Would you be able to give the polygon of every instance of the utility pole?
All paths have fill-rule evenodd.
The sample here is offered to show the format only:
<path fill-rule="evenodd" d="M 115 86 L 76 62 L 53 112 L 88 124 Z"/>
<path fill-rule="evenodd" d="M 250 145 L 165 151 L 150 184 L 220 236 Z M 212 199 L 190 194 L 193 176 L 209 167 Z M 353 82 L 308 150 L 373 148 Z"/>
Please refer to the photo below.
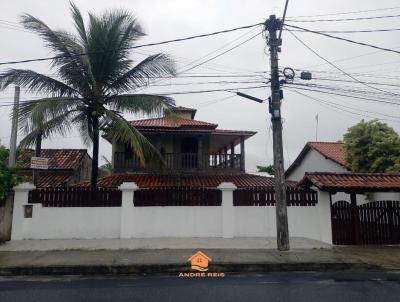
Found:
<path fill-rule="evenodd" d="M 42 136 L 42 132 L 40 132 L 36 137 L 35 153 L 35 157 L 40 157 L 41 155 L 41 148 Z M 39 180 L 39 172 L 37 169 L 33 169 L 33 182 L 35 186 L 38 186 Z"/>
<path fill-rule="evenodd" d="M 16 145 L 17 141 L 18 119 L 18 113 L 20 94 L 20 88 L 19 86 L 15 86 L 14 98 L 14 102 L 12 118 L 12 125 L 10 141 L 9 164 L 8 162 L 9 167 L 14 167 L 16 163 Z"/>
<path fill-rule="evenodd" d="M 277 246 L 279 251 L 286 251 L 290 249 L 289 242 L 288 220 L 287 213 L 286 190 L 284 171 L 283 146 L 282 141 L 282 134 L 281 105 L 282 93 L 280 89 L 278 61 L 278 52 L 280 51 L 281 39 L 277 37 L 277 31 L 282 29 L 282 21 L 278 19 L 272 14 L 265 24 L 266 29 L 269 33 L 268 40 L 270 55 L 271 81 L 271 95 L 269 109 L 271 116 L 273 135 L 273 144 L 274 164 L 275 176 L 274 174 L 275 186 L 276 212 L 277 240 Z"/>

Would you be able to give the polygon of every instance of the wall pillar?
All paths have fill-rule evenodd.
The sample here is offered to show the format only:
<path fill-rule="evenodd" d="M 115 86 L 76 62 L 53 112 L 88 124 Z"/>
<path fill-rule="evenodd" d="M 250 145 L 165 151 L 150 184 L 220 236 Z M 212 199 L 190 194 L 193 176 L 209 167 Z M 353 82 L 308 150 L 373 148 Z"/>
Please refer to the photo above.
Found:
<path fill-rule="evenodd" d="M 203 138 L 204 137 L 200 136 L 198 138 L 198 154 L 197 158 L 198 162 L 197 167 L 198 165 L 198 169 L 209 168 L 207 167 L 203 167 Z"/>
<path fill-rule="evenodd" d="M 134 192 L 140 188 L 133 182 L 124 182 L 117 188 L 122 191 L 121 213 L 120 226 L 120 238 L 132 238 L 132 235 L 134 232 L 133 228 L 134 224 Z"/>
<path fill-rule="evenodd" d="M 227 182 L 222 182 L 218 187 L 222 192 L 222 234 L 223 238 L 234 238 L 234 218 L 233 195 L 233 191 L 237 188 L 235 184 Z"/>
<path fill-rule="evenodd" d="M 244 142 L 245 140 L 243 135 L 240 139 L 240 148 L 241 152 L 240 163 L 240 170 L 243 172 L 245 172 L 245 144 Z"/>
<path fill-rule="evenodd" d="M 231 168 L 234 168 L 234 142 L 232 142 L 230 146 L 230 150 L 231 156 L 230 161 L 231 159 Z"/>
<path fill-rule="evenodd" d="M 317 215 L 315 218 L 315 222 L 320 234 L 319 240 L 327 243 L 332 244 L 332 228 L 331 205 L 331 194 L 328 192 L 324 192 L 319 190 L 315 188 L 311 188 L 318 191 L 318 202 L 315 206 L 317 210 Z M 290 218 L 289 221 L 290 224 Z"/>
<path fill-rule="evenodd" d="M 24 206 L 28 204 L 28 199 L 29 191 L 33 190 L 37 187 L 30 183 L 22 183 L 17 186 L 13 188 L 14 192 L 14 199 L 13 214 L 12 225 L 11 236 L 11 240 L 20 240 L 24 239 L 24 225 L 25 221 L 24 214 Z"/>
<path fill-rule="evenodd" d="M 360 233 L 359 216 L 357 204 L 357 198 L 356 193 L 352 193 L 350 194 L 351 208 L 351 213 L 353 232 L 354 236 L 353 240 L 354 240 L 353 244 L 358 244 L 361 242 L 360 237 Z"/>
<path fill-rule="evenodd" d="M 227 168 L 228 160 L 228 149 L 226 145 L 224 148 L 224 167 Z"/>

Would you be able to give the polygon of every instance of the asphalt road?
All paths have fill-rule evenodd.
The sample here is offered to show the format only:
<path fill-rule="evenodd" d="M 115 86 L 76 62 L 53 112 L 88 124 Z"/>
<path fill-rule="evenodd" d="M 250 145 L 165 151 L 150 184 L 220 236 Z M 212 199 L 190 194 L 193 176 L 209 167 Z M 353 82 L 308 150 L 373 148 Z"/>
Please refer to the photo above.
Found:
<path fill-rule="evenodd" d="M 366 302 L 371 301 L 400 301 L 400 273 L 274 273 L 262 275 L 229 275 L 223 278 L 215 279 L 208 278 L 190 279 L 184 279 L 176 277 L 62 277 L 52 278 L 46 277 L 0 278 L 0 302 L 15 301 L 21 302 L 28 301 L 114 301 L 127 301 L 131 302 L 152 301 L 194 302 L 199 301 L 250 301 L 254 302 L 261 301 L 265 302 L 272 301 L 321 301 L 325 302 L 334 301 Z"/>

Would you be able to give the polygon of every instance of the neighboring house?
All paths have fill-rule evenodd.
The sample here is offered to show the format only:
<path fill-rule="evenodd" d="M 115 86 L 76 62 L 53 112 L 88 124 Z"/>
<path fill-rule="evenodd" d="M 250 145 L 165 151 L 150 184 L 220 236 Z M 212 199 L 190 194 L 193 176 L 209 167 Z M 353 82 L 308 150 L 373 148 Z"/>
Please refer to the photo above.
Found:
<path fill-rule="evenodd" d="M 87 180 L 90 178 L 92 158 L 88 154 L 86 149 L 41 149 L 41 157 L 49 159 L 48 164 L 48 170 L 39 170 L 38 187 L 54 187 L 70 185 Z M 33 171 L 30 167 L 30 157 L 34 156 L 34 150 L 27 149 L 23 156 L 27 159 L 25 165 L 24 163 L 19 173 L 22 175 L 32 176 Z"/>
<path fill-rule="evenodd" d="M 302 179 L 306 172 L 336 172 L 341 173 L 349 172 L 350 170 L 346 162 L 345 152 L 344 150 L 343 143 L 337 142 L 308 142 L 303 148 L 298 156 L 285 172 L 286 179 L 294 181 L 298 181 Z"/>
<path fill-rule="evenodd" d="M 177 186 L 204 187 L 217 186 L 224 181 L 232 181 L 237 185 L 243 187 L 252 187 L 272 184 L 271 178 L 245 174 L 245 141 L 257 133 L 252 131 L 234 130 L 225 130 L 217 129 L 218 124 L 195 120 L 196 109 L 177 107 L 166 112 L 164 117 L 131 121 L 130 123 L 137 129 L 155 146 L 162 156 L 165 162 L 164 167 L 150 162 L 142 166 L 129 146 L 123 144 L 109 137 L 105 137 L 112 145 L 112 159 L 114 174 L 99 180 L 99 186 L 117 186 L 126 181 L 136 181 L 140 187 Z"/>
<path fill-rule="evenodd" d="M 350 192 L 354 192 L 355 188 L 359 188 L 357 196 L 357 204 L 363 204 L 375 200 L 400 200 L 400 194 L 395 189 L 391 188 L 393 184 L 391 177 L 386 177 L 386 174 L 360 173 L 353 173 L 348 165 L 346 161 L 346 156 L 343 143 L 339 142 L 308 142 L 303 148 L 298 156 L 289 168 L 285 171 L 286 180 L 301 182 L 303 184 L 313 185 L 321 190 L 327 190 L 335 194 L 331 197 L 333 202 L 340 200 L 345 200 L 350 201 Z M 337 187 L 341 189 L 333 189 Z"/>

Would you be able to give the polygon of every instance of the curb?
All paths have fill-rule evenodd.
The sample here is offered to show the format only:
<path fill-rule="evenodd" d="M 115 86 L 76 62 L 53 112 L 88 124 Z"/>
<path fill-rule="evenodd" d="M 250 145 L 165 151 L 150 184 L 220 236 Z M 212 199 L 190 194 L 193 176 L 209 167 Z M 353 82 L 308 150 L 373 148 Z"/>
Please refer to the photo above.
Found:
<path fill-rule="evenodd" d="M 47 266 L 2 267 L 0 269 L 0 276 L 16 276 L 55 275 L 151 275 L 171 275 L 176 276 L 181 272 L 193 272 L 186 264 L 148 265 L 145 264 L 141 265 L 119 265 L 115 266 L 101 265 L 94 265 Z M 354 271 L 361 272 L 370 272 L 391 271 L 380 266 L 363 263 L 253 263 L 249 264 L 229 263 L 214 263 L 210 272 L 239 273 L 257 273 L 280 272 L 307 272 L 305 271 L 322 272 Z"/>

